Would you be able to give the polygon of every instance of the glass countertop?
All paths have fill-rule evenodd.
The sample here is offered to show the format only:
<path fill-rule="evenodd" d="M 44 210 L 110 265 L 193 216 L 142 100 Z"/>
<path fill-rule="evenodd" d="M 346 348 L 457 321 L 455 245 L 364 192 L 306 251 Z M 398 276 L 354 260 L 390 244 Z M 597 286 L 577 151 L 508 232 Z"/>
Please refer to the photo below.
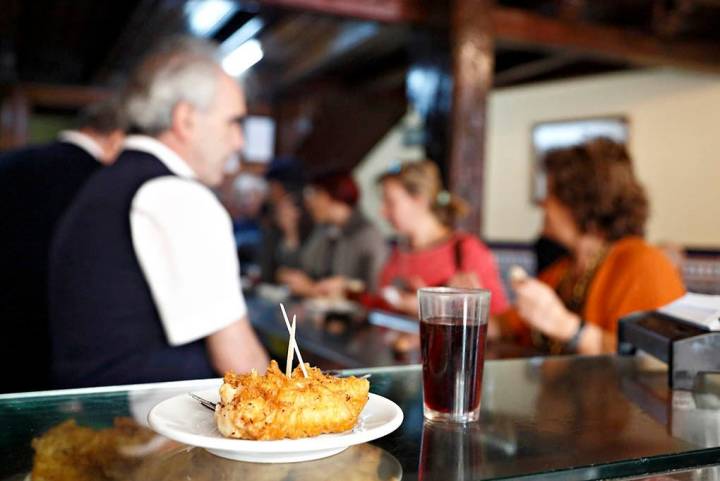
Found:
<path fill-rule="evenodd" d="M 658 474 L 658 473 L 643 475 L 638 477 L 624 478 L 620 481 L 720 481 L 720 466 L 707 466 L 709 467 L 704 467 L 686 470 L 674 471 Z"/>
<path fill-rule="evenodd" d="M 95 479 L 192 480 L 208 479 L 348 480 L 478 480 L 514 478 L 574 480 L 629 477 L 720 464 L 720 393 L 711 380 L 695 393 L 667 389 L 667 375 L 664 366 L 646 358 L 608 356 L 604 357 L 560 357 L 489 361 L 485 370 L 481 420 L 465 426 L 424 422 L 422 414 L 421 374 L 418 365 L 357 370 L 353 373 L 371 372 L 371 391 L 396 401 L 406 416 L 399 430 L 369 444 L 357 446 L 324 460 L 292 464 L 256 464 L 231 461 L 213 456 L 204 450 L 170 443 L 148 442 L 143 450 L 116 454 Z M 208 380 L 146 385 L 0 395 L 0 479 L 24 480 L 34 465 L 33 439 L 69 419 L 94 430 L 110 427 L 117 417 L 128 417 L 144 423 L 149 409 L 159 401 L 181 393 L 217 386 L 218 380 Z"/>

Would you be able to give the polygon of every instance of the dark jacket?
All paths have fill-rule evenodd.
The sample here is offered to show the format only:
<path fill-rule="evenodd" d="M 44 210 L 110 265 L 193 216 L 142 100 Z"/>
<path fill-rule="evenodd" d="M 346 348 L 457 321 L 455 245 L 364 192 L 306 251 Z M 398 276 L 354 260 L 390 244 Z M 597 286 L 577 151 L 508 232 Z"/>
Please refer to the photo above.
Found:
<path fill-rule="evenodd" d="M 204 341 L 200 340 L 180 346 L 169 345 L 149 287 L 136 255 L 131 235 L 130 212 L 132 201 L 138 190 L 147 182 L 158 177 L 173 175 L 162 162 L 150 154 L 136 151 L 124 151 L 113 165 L 101 171 L 86 184 L 58 227 L 51 251 L 50 262 L 50 320 L 52 340 L 53 379 L 56 387 L 73 387 L 137 383 L 213 377 L 215 373 L 209 362 Z"/>
<path fill-rule="evenodd" d="M 357 208 L 345 225 L 340 228 L 333 226 L 317 226 L 306 243 L 302 246 L 301 259 L 301 265 L 303 270 L 315 279 L 333 276 L 342 276 L 363 281 L 369 292 L 374 292 L 377 287 L 379 274 L 387 256 L 389 249 L 381 233 Z"/>
<path fill-rule="evenodd" d="M 48 251 L 53 231 L 59 219 L 82 185 L 101 165 L 96 159 L 78 146 L 63 142 L 54 142 L 49 144 L 21 149 L 0 154 L 0 255 L 0 316 L 3 332 L 0 343 L 0 375 L 2 379 L 0 391 L 13 392 L 44 389 L 48 388 L 49 358 L 49 345 L 47 303 L 47 279 Z"/>

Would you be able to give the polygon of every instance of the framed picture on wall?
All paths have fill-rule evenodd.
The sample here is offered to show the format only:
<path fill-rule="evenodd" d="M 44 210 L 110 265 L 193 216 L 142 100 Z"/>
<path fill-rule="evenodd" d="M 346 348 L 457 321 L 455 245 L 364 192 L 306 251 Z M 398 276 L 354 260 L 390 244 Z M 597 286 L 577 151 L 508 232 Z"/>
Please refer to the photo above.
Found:
<path fill-rule="evenodd" d="M 537 204 L 545 198 L 547 190 L 546 177 L 542 164 L 542 160 L 546 153 L 551 150 L 575 145 L 596 137 L 607 137 L 616 141 L 627 144 L 629 140 L 629 126 L 628 119 L 621 115 L 575 119 L 546 121 L 535 123 L 532 128 L 532 164 L 533 173 L 531 177 L 531 200 Z"/>

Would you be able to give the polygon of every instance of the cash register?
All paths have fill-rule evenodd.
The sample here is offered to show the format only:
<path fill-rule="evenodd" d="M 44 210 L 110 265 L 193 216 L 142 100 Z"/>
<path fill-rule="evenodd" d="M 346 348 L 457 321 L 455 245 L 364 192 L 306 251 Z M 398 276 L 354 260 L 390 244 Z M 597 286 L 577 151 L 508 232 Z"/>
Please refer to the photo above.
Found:
<path fill-rule="evenodd" d="M 707 373 L 720 373 L 720 331 L 712 330 L 708 327 L 690 322 L 662 311 L 645 311 L 631 314 L 620 320 L 618 328 L 618 355 L 632 355 L 640 350 L 668 364 L 668 381 L 671 389 L 692 390 L 696 383 L 698 376 Z"/>

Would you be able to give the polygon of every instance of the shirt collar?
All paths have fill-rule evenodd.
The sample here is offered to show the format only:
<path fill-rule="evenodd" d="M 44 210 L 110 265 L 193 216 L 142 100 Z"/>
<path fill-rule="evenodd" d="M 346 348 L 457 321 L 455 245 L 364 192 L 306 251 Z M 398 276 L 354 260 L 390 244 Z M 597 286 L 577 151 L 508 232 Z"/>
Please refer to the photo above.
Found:
<path fill-rule="evenodd" d="M 104 151 L 98 142 L 88 135 L 76 130 L 63 130 L 58 135 L 58 139 L 62 142 L 69 143 L 78 147 L 85 151 L 99 162 L 104 156 Z"/>
<path fill-rule="evenodd" d="M 149 153 L 157 158 L 173 173 L 181 177 L 190 178 L 196 178 L 196 174 L 188 164 L 175 152 L 166 145 L 153 137 L 142 135 L 131 135 L 126 138 L 123 146 L 125 150 L 134 150 Z"/>

